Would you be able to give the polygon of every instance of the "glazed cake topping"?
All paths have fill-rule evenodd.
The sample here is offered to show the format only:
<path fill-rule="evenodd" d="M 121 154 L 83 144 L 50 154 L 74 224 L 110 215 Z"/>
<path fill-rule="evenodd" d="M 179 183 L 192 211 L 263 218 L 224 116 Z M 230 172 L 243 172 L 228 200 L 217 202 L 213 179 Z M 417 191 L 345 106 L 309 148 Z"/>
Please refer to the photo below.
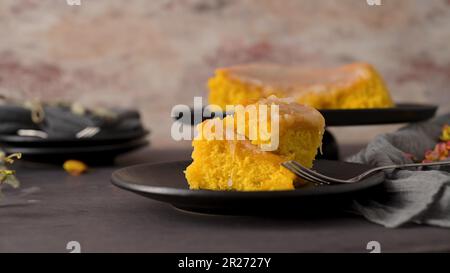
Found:
<path fill-rule="evenodd" d="M 263 87 L 269 94 L 272 90 L 281 89 L 294 94 L 304 89 L 310 91 L 324 92 L 331 89 L 329 87 L 345 87 L 350 85 L 359 79 L 367 77 L 367 71 L 372 67 L 368 64 L 362 63 L 354 63 L 348 65 L 335 68 L 307 69 L 303 67 L 290 66 L 273 64 L 248 64 L 219 69 L 225 73 L 232 79 Z"/>
<path fill-rule="evenodd" d="M 296 103 L 292 98 L 277 98 L 274 94 L 265 99 L 261 99 L 258 103 L 260 105 L 270 105 L 274 104 L 279 106 L 279 112 L 280 118 L 291 124 L 301 124 L 306 125 L 312 128 L 323 128 L 325 125 L 325 120 L 318 110 L 312 107 Z"/>

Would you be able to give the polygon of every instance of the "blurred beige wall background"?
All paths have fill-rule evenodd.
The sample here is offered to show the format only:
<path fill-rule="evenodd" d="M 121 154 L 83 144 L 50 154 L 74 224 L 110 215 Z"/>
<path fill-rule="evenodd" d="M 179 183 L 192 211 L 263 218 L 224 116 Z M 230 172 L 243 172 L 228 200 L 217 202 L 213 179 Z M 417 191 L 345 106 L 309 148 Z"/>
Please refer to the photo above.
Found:
<path fill-rule="evenodd" d="M 153 132 L 151 137 L 153 144 L 159 147 L 190 146 L 189 142 L 177 143 L 170 138 L 170 110 L 176 104 L 193 104 L 193 96 L 206 96 L 205 82 L 212 74 L 215 67 L 251 61 L 268 61 L 309 65 L 341 64 L 354 61 L 366 61 L 374 64 L 385 78 L 396 102 L 418 102 L 440 104 L 440 114 L 450 110 L 450 0 L 382 0 L 382 6 L 369 6 L 365 0 L 252 0 L 178 0 L 166 1 L 130 0 L 81 0 L 81 6 L 68 6 L 65 0 L 2 0 L 0 4 L 0 92 L 44 99 L 74 99 L 90 105 L 112 105 L 136 107 L 142 111 L 145 123 Z M 341 143 L 364 143 L 379 133 L 395 129 L 399 126 L 366 126 L 333 129 Z"/>

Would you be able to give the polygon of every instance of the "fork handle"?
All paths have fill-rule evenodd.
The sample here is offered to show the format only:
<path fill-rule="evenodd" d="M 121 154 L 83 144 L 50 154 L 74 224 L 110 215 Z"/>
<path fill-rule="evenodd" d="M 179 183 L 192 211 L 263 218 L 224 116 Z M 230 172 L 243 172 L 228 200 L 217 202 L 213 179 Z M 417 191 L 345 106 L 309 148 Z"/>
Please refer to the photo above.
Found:
<path fill-rule="evenodd" d="M 382 166 L 371 169 L 364 173 L 358 176 L 358 178 L 366 177 L 367 176 L 381 170 L 392 169 L 408 168 L 413 167 L 432 166 L 450 165 L 450 161 L 439 161 L 441 162 L 421 163 L 413 163 L 396 165 L 392 165 Z"/>

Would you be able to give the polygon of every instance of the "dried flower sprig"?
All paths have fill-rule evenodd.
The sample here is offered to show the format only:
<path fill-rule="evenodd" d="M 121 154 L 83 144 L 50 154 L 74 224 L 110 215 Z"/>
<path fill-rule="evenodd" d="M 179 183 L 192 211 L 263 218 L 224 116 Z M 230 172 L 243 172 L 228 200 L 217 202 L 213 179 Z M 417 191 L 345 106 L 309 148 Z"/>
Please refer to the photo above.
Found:
<path fill-rule="evenodd" d="M 22 155 L 21 153 L 14 153 L 10 155 L 6 156 L 6 154 L 4 152 L 0 151 L 0 164 L 4 164 L 5 163 L 9 164 L 13 164 L 16 159 L 21 159 Z"/>
<path fill-rule="evenodd" d="M 450 125 L 446 124 L 447 125 L 444 125 L 440 139 L 443 141 L 450 141 Z"/>
<path fill-rule="evenodd" d="M 19 188 L 20 184 L 18 180 L 15 176 L 15 172 L 14 170 L 10 170 L 6 168 L 5 164 L 13 164 L 16 159 L 20 159 L 22 155 L 19 153 L 15 153 L 7 156 L 3 151 L 0 151 L 0 198 L 1 196 L 1 191 L 2 185 L 7 184 L 14 188 Z"/>
<path fill-rule="evenodd" d="M 425 154 L 424 160 L 421 162 L 426 163 L 427 163 L 446 160 L 450 159 L 450 126 L 447 124 L 443 126 L 442 131 L 440 138 L 441 142 L 437 143 L 434 148 L 434 149 L 426 151 Z"/>

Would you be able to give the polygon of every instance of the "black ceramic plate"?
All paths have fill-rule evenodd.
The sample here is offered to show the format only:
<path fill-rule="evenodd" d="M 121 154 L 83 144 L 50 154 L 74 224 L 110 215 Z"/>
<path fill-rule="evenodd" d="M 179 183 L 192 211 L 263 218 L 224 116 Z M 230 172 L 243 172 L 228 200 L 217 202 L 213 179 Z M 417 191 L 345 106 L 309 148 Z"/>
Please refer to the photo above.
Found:
<path fill-rule="evenodd" d="M 146 164 L 128 167 L 115 171 L 112 175 L 112 183 L 120 188 L 160 201 L 169 203 L 180 209 L 209 213 L 254 214 L 274 212 L 290 212 L 313 211 L 320 207 L 330 210 L 338 205 L 352 200 L 357 197 L 367 193 L 368 189 L 381 183 L 384 178 L 384 173 L 379 173 L 360 182 L 352 184 L 325 186 L 308 186 L 291 191 L 273 191 L 247 192 L 225 191 L 191 190 L 189 189 L 183 172 L 190 161 L 175 162 L 152 164 Z M 339 178 L 349 178 L 361 173 L 371 167 L 364 165 L 337 161 L 316 160 L 314 169 L 322 173 Z"/>
<path fill-rule="evenodd" d="M 387 124 L 404 123 L 424 121 L 433 117 L 437 110 L 437 106 L 433 105 L 415 104 L 398 104 L 392 108 L 355 109 L 343 110 L 337 109 L 319 110 L 322 114 L 324 116 L 327 126 L 339 126 L 362 125 Z"/>
<path fill-rule="evenodd" d="M 118 144 L 135 140 L 142 138 L 149 134 L 149 131 L 145 130 L 140 131 L 136 131 L 127 133 L 114 134 L 107 136 L 88 138 L 51 138 L 45 139 L 34 137 L 23 136 L 13 135 L 0 135 L 0 143 L 11 146 L 30 147 L 80 147 L 104 145 Z"/>
<path fill-rule="evenodd" d="M 77 145 L 68 147 L 28 147 L 16 146 L 0 145 L 0 148 L 8 154 L 17 153 L 22 153 L 23 159 L 27 160 L 43 162 L 58 162 L 70 159 L 75 159 L 82 160 L 88 163 L 99 163 L 97 164 L 111 163 L 118 155 L 138 149 L 148 145 L 149 142 L 146 139 L 143 138 L 122 143 L 90 146 Z"/>
<path fill-rule="evenodd" d="M 319 110 L 325 118 L 326 124 L 328 126 L 340 126 L 363 125 L 386 124 L 417 122 L 426 120 L 432 118 L 435 114 L 438 107 L 434 105 L 416 104 L 401 103 L 391 108 L 354 109 L 329 109 Z M 182 112 L 176 118 L 184 123 L 188 123 L 187 119 L 182 119 Z M 194 110 L 191 110 L 192 115 L 189 123 L 194 126 L 194 115 L 193 117 Z"/>

